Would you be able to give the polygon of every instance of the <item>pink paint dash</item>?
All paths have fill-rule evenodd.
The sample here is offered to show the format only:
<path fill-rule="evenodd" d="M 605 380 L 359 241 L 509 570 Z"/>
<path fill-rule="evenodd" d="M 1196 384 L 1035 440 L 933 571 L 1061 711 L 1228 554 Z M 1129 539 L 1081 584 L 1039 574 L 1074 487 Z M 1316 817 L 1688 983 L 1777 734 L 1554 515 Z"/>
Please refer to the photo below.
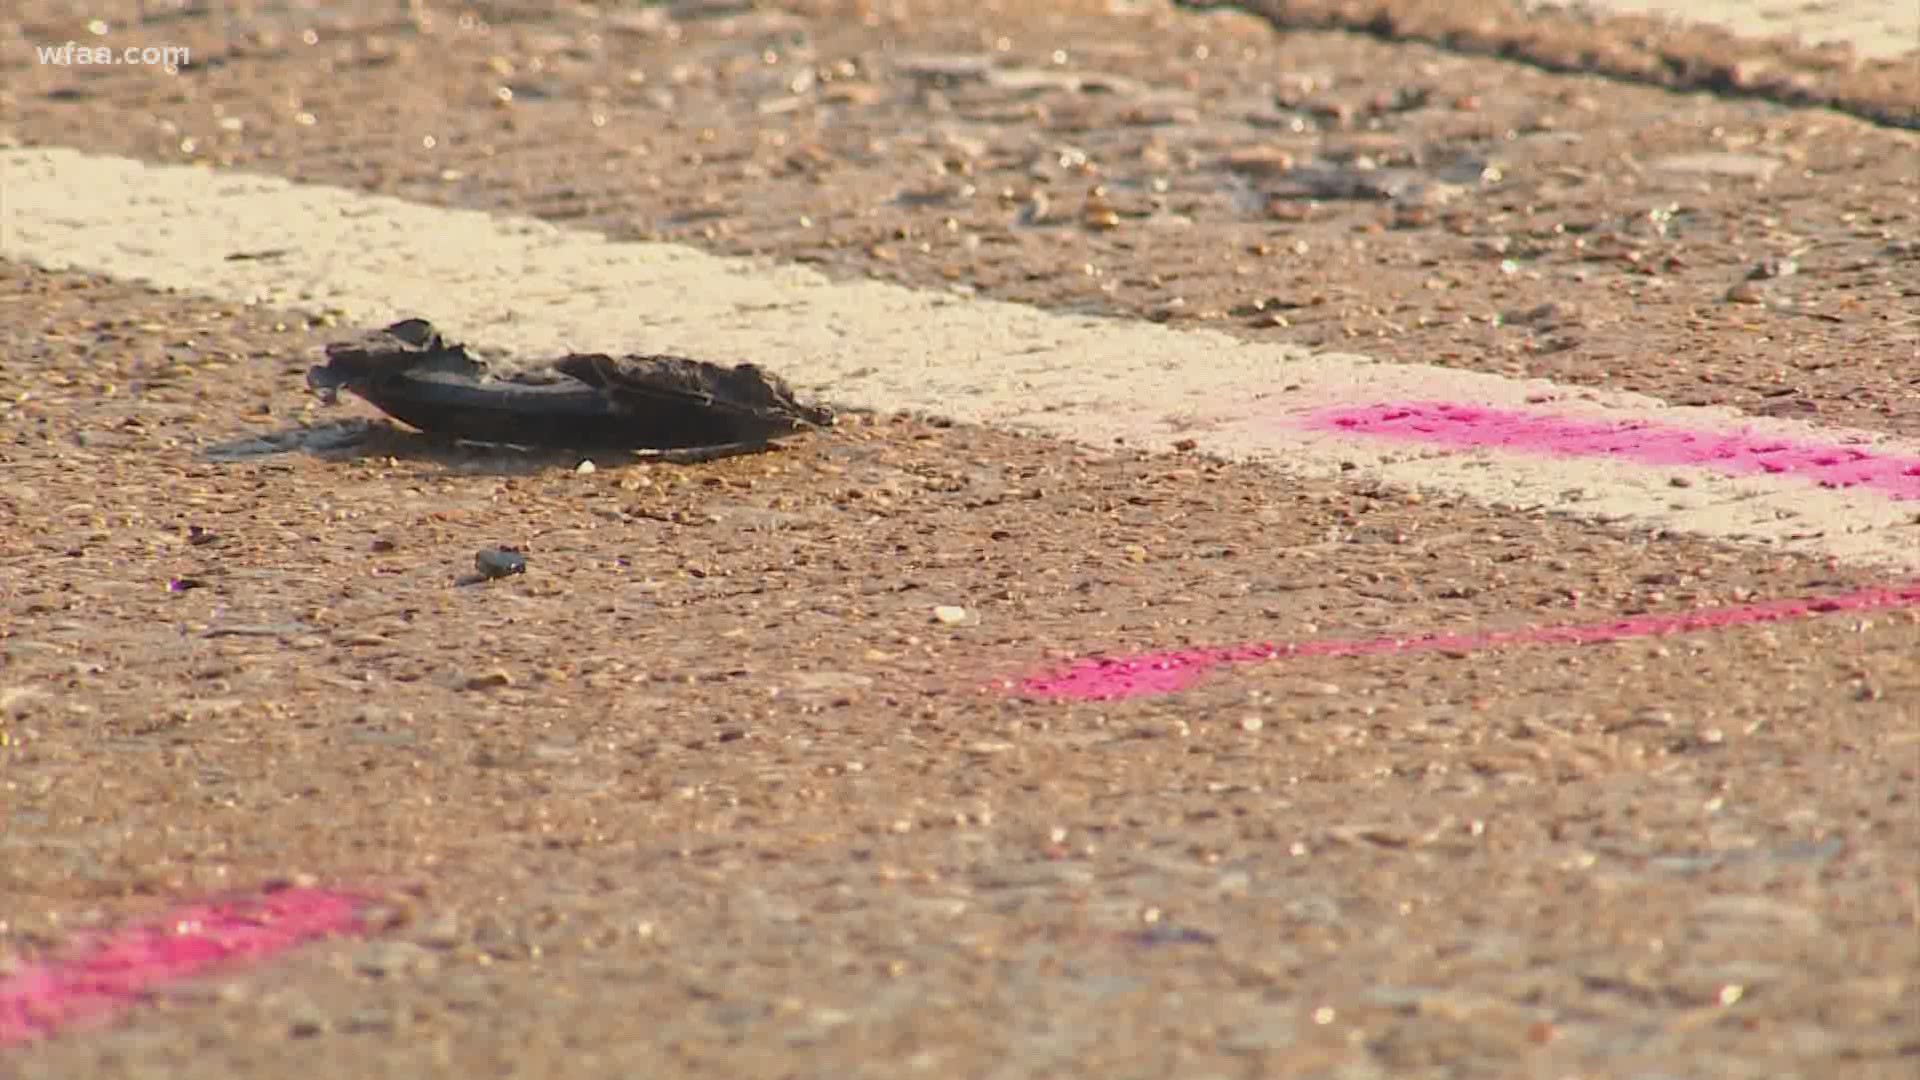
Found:
<path fill-rule="evenodd" d="M 156 922 L 109 931 L 80 941 L 60 959 L 24 964 L 0 981 L 0 1047 L 29 1042 L 74 1024 L 101 1020 L 137 1003 L 156 989 L 222 967 L 260 962 L 303 943 L 326 936 L 361 932 L 358 912 L 365 899 L 344 893 L 312 889 L 282 888 L 240 898 L 180 907 Z"/>
<path fill-rule="evenodd" d="M 1198 648 L 1125 657 L 1096 657 L 1074 662 L 1061 670 L 1021 680 L 1013 690 L 1019 696 L 1041 699 L 1092 701 L 1163 695 L 1184 690 L 1215 669 L 1231 665 L 1301 657 L 1356 657 L 1433 652 L 1467 652 L 1528 646 L 1583 645 L 1777 622 L 1835 613 L 1920 606 L 1920 581 L 1899 587 L 1870 589 L 1823 598 L 1791 599 L 1659 615 L 1640 615 L 1607 622 L 1523 628 L 1518 630 L 1294 643 L 1257 643 L 1228 647 Z"/>
<path fill-rule="evenodd" d="M 1794 476 L 1828 488 L 1865 488 L 1898 500 L 1920 499 L 1920 456 L 1878 453 L 1856 446 L 1800 442 L 1739 432 L 1711 432 L 1641 420 L 1609 421 L 1442 402 L 1407 402 L 1331 408 L 1308 415 L 1303 421 L 1308 428 L 1452 448 L 1488 448 L 1553 457 L 1606 457 L 1648 465 L 1699 467 L 1734 476 L 1765 474 Z"/>

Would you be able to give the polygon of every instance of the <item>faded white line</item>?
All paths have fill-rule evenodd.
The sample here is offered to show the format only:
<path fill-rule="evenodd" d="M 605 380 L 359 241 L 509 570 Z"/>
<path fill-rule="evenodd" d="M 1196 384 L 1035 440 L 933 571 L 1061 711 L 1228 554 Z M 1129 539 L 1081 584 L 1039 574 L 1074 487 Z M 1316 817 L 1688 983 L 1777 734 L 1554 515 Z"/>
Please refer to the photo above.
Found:
<path fill-rule="evenodd" d="M 1469 496 L 1488 504 L 1552 511 L 1906 569 L 1920 568 L 1920 535 L 1914 506 L 1855 489 L 1826 491 L 1793 478 L 1739 477 L 1589 458 L 1553 459 L 1480 451 L 1443 453 L 1302 430 L 1290 420 L 1325 405 L 1417 399 L 1524 408 L 1550 401 L 1562 412 L 1863 446 L 1885 454 L 1917 454 L 1920 449 L 1876 434 L 1669 406 L 1647 396 L 1599 392 L 1421 365 L 1400 365 L 1139 322 L 1057 314 L 1026 306 L 870 282 L 834 282 L 807 268 L 720 257 L 672 244 L 622 243 L 526 218 L 442 209 L 271 178 L 37 148 L 0 153 L 0 256 L 46 267 L 68 267 L 226 299 L 302 311 L 336 311 L 355 324 L 374 325 L 405 315 L 424 315 L 460 339 L 526 356 L 562 349 L 678 351 L 714 360 L 754 359 L 843 405 L 930 411 L 959 420 L 1016 427 L 1104 446 L 1117 440 L 1154 449 L 1191 437 L 1203 451 L 1262 461 L 1297 476 L 1346 474 Z M 1677 491 L 1671 479 L 1683 471 L 1692 485 Z"/>
<path fill-rule="evenodd" d="M 1865 59 L 1890 59 L 1920 51 L 1920 3 L 1910 0 L 1683 0 L 1581 0 L 1580 6 L 1604 12 L 1656 15 L 1679 21 L 1713 25 L 1746 37 L 1792 36 L 1811 46 L 1842 41 Z"/>

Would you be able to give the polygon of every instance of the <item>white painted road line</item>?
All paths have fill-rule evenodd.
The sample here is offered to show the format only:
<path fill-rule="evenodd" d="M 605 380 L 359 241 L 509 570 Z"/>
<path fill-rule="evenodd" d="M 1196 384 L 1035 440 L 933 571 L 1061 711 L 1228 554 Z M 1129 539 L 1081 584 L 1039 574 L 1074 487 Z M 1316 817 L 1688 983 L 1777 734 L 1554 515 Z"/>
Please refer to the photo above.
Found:
<path fill-rule="evenodd" d="M 1841 41 L 1851 46 L 1862 59 L 1889 59 L 1920 51 L 1920 4 L 1912 0 L 1687 0 L 1586 0 L 1580 5 L 1600 13 L 1658 15 L 1682 21 L 1714 25 L 1745 37 L 1793 36 L 1809 46 Z"/>
<path fill-rule="evenodd" d="M 1575 425 L 1635 420 L 1660 425 L 1665 441 L 1689 430 L 1875 455 L 1880 466 L 1920 460 L 1920 448 L 1877 435 L 1703 409 L 1674 409 L 1653 398 L 1332 354 L 1132 321 L 1055 314 L 1026 306 L 869 282 L 834 282 L 806 268 L 718 257 L 669 243 L 622 243 L 524 218 L 447 210 L 270 178 L 38 148 L 0 152 L 0 257 L 52 268 L 73 268 L 226 299 L 302 311 L 336 311 L 356 325 L 377 325 L 405 315 L 426 316 L 457 339 L 527 355 L 563 350 L 676 351 L 718 361 L 754 359 L 841 405 L 928 411 L 965 421 L 1017 427 L 1107 447 L 1117 439 L 1154 450 L 1191 437 L 1202 451 L 1259 460 L 1298 475 L 1350 474 L 1507 505 L 1551 510 L 1908 570 L 1920 569 L 1919 504 L 1887 485 L 1823 489 L 1796 472 L 1742 474 L 1585 450 L 1572 455 L 1415 444 L 1310 422 L 1331 407 L 1418 402 L 1552 413 Z"/>

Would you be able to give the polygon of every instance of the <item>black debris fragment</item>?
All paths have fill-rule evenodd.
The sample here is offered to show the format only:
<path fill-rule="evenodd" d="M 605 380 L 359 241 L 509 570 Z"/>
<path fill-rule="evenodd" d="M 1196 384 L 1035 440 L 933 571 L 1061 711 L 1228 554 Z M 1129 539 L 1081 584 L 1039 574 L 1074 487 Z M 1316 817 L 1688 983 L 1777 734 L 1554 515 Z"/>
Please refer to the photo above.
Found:
<path fill-rule="evenodd" d="M 784 381 L 754 364 L 727 366 L 671 355 L 570 354 L 540 366 L 498 374 L 460 344 L 448 342 L 424 319 L 406 319 L 374 333 L 326 346 L 327 364 L 309 369 L 308 386 L 331 402 L 343 388 L 421 431 L 467 440 L 528 446 L 615 447 L 661 451 L 718 448 L 763 448 L 774 439 L 833 422 L 831 410 L 799 402 Z"/>
<path fill-rule="evenodd" d="M 482 578 L 492 580 L 525 573 L 526 567 L 526 557 L 515 549 L 503 547 L 481 549 L 475 556 L 475 567 Z"/>

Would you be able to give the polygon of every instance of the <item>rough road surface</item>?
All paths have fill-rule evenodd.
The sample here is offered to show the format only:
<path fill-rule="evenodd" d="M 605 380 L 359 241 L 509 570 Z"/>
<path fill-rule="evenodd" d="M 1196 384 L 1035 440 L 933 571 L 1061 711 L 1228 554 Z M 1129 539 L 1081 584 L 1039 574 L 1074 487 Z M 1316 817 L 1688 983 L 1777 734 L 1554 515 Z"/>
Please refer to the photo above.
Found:
<path fill-rule="evenodd" d="M 313 299 L 365 270 L 348 255 L 305 296 L 221 292 L 284 255 L 238 250 L 215 295 L 145 285 L 40 254 L 0 266 L 0 1075 L 61 1076 L 1031 1076 L 1910 1075 L 1920 1057 L 1920 608 L 1910 602 L 1904 448 L 1920 433 L 1914 349 L 1920 203 L 1911 132 L 1787 95 L 1684 93 L 1412 42 L 1155 5 L 1027 13 L 937 2 L 885 9 L 428 5 L 352 14 L 298 3 L 105 21 L 111 39 L 192 44 L 184 72 L 8 63 L 0 114 L 14 143 L 270 174 L 826 271 L 1256 342 L 1654 399 L 1725 428 L 1780 422 L 1883 440 L 1893 469 L 1825 498 L 1883 501 L 1871 556 L 1811 521 L 1782 538 L 1650 529 L 1583 509 L 1581 491 L 1496 507 L 1456 486 L 1205 455 L 1206 428 L 1115 446 L 860 407 L 770 453 L 690 466 L 443 444 L 314 402 L 302 381 L 322 345 L 354 329 Z M 1256 642 L 1318 646 L 1125 697 L 1034 693 L 1078 658 Z M 92 32 L 60 4 L 10 9 L 18 40 L 59 43 Z M 1676 501 L 1698 494 L 1699 472 L 1632 460 Z M 526 572 L 475 582 L 475 552 L 508 545 Z M 1406 467 L 1501 473 L 1509 458 L 1439 454 Z M 644 352 L 671 342 L 592 340 L 626 315 L 573 327 L 582 347 Z M 553 333 L 535 309 L 486 339 Z"/>

